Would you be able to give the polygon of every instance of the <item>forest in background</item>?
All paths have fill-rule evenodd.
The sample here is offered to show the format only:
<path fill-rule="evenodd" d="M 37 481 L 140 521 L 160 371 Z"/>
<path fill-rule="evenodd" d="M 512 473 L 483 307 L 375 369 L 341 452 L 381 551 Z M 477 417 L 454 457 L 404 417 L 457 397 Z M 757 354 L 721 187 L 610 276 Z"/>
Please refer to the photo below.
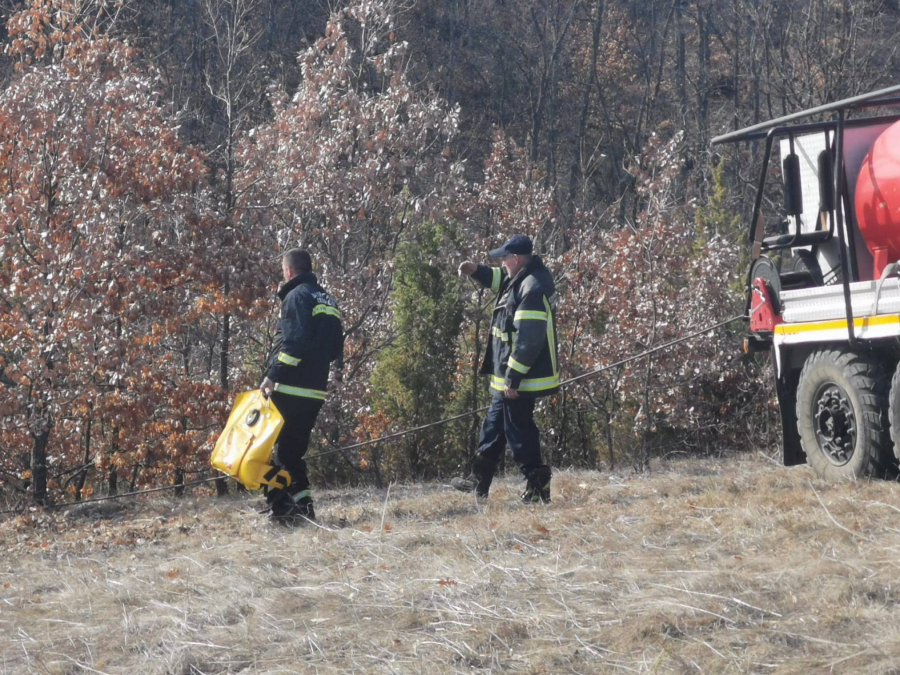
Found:
<path fill-rule="evenodd" d="M 7 499 L 60 500 L 181 482 L 209 474 L 208 457 L 236 392 L 257 386 L 276 323 L 281 251 L 299 245 L 309 248 L 322 283 L 339 299 L 347 335 L 346 357 L 319 421 L 311 455 L 486 405 L 488 388 L 477 375 L 492 298 L 455 274 L 460 259 L 484 260 L 485 253 L 515 231 L 528 233 L 558 281 L 557 320 L 563 378 L 578 375 L 742 312 L 746 217 L 761 153 L 757 147 L 709 147 L 710 138 L 721 132 L 896 83 L 899 6 L 894 0 L 353 0 L 343 4 L 303 0 L 4 0 L 0 104 L 0 488 Z M 546 455 L 553 466 L 646 468 L 650 456 L 767 446 L 778 433 L 767 362 L 740 352 L 739 324 L 581 382 L 538 406 Z M 314 484 L 442 477 L 465 467 L 473 455 L 478 419 L 470 418 L 359 452 L 334 453 L 312 464 Z"/>

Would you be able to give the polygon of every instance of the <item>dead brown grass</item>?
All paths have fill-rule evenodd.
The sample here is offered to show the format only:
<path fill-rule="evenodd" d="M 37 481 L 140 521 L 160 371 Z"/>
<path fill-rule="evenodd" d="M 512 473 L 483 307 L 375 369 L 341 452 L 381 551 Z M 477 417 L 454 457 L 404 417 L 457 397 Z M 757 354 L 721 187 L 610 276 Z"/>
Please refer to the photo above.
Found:
<path fill-rule="evenodd" d="M 818 482 L 807 468 L 784 469 L 759 455 L 740 459 L 670 461 L 641 476 L 559 472 L 554 481 L 554 505 L 528 508 L 514 502 L 520 479 L 501 480 L 486 505 L 437 485 L 393 486 L 390 491 L 317 492 L 321 526 L 290 530 L 271 526 L 253 510 L 256 498 L 156 500 L 72 514 L 36 514 L 0 523 L 0 670 L 4 673 L 301 673 L 310 672 L 731 673 L 900 673 L 900 486 L 885 481 L 830 485 Z"/>

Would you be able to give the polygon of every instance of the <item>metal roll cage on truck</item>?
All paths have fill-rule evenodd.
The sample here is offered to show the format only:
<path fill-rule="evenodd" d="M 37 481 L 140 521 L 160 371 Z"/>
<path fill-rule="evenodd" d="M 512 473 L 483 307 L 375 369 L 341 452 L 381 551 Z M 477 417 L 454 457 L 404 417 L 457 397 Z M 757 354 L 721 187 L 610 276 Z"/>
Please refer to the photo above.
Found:
<path fill-rule="evenodd" d="M 896 476 L 900 451 L 900 231 L 900 113 L 884 115 L 884 108 L 900 109 L 900 85 L 796 113 L 716 137 L 712 144 L 765 141 L 763 164 L 749 229 L 750 253 L 746 303 L 750 333 L 745 342 L 745 351 L 771 351 L 783 429 L 783 458 L 786 466 L 808 462 L 818 476 L 828 479 Z M 784 209 L 780 222 L 768 222 L 762 211 L 776 139 L 781 161 Z M 808 121 L 831 112 L 828 121 Z"/>

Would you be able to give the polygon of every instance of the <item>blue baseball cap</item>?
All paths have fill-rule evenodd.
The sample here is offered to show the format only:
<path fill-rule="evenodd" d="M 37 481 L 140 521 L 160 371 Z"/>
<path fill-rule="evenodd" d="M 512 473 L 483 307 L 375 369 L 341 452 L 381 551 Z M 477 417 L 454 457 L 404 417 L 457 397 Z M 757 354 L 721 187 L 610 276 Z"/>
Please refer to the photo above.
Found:
<path fill-rule="evenodd" d="M 489 256 L 492 258 L 501 258 L 506 255 L 512 254 L 529 255 L 533 253 L 533 245 L 532 241 L 528 236 L 521 234 L 516 234 L 511 237 L 499 248 L 490 251 Z"/>

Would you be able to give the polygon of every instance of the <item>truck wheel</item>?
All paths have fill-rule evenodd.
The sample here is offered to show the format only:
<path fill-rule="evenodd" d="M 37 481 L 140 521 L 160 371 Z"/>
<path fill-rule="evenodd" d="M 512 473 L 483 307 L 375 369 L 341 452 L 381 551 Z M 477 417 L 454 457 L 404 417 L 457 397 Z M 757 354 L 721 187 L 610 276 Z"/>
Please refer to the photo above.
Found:
<path fill-rule="evenodd" d="M 891 382 L 888 408 L 890 435 L 893 442 L 893 452 L 895 460 L 900 460 L 900 363 L 896 365 Z"/>
<path fill-rule="evenodd" d="M 801 371 L 797 395 L 797 418 L 802 447 L 813 470 L 820 477 L 832 480 L 885 475 L 893 461 L 888 432 L 887 391 L 889 384 L 887 376 L 878 361 L 870 355 L 835 349 L 812 352 Z"/>

